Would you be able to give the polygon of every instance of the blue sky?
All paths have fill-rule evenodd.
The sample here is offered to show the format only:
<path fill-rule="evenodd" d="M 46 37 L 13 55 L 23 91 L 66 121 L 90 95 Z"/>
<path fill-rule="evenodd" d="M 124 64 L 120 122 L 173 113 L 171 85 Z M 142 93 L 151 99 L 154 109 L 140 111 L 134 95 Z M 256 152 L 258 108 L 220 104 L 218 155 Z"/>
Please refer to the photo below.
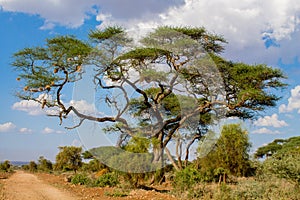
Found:
<path fill-rule="evenodd" d="M 160 25 L 173 25 L 204 26 L 210 31 L 224 36 L 228 41 L 223 56 L 230 60 L 245 62 L 251 64 L 263 63 L 283 70 L 288 77 L 286 81 L 289 85 L 287 89 L 277 93 L 282 97 L 277 106 L 261 113 L 257 121 L 245 123 L 254 149 L 277 138 L 286 138 L 299 135 L 300 121 L 299 117 L 300 113 L 300 50 L 300 2 L 296 0 L 268 0 L 264 1 L 256 0 L 245 1 L 231 0 L 226 1 L 220 0 L 167 0 L 163 1 L 155 0 L 144 1 L 136 0 L 47 0 L 43 1 L 35 0 L 0 0 L 0 56 L 1 99 L 0 104 L 1 111 L 0 118 L 0 160 L 35 160 L 41 155 L 53 161 L 58 151 L 57 147 L 64 145 L 81 145 L 83 139 L 75 130 L 69 131 L 60 126 L 58 119 L 48 117 L 33 105 L 25 104 L 15 97 L 14 93 L 20 86 L 16 80 L 17 74 L 10 66 L 13 53 L 25 47 L 30 47 L 43 44 L 46 38 L 62 35 L 69 34 L 85 39 L 89 30 L 113 24 L 121 25 L 132 30 L 144 31 Z"/>

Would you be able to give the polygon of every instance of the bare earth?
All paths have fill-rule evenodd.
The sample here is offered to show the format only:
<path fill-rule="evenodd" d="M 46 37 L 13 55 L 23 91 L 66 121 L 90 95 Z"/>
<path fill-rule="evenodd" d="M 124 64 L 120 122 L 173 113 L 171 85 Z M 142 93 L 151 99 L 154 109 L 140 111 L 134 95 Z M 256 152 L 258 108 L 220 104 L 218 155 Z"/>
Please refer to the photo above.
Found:
<path fill-rule="evenodd" d="M 83 200 L 87 199 L 92 200 L 139 200 L 173 200 L 178 199 L 169 194 L 159 192 L 152 190 L 148 191 L 140 189 L 134 190 L 129 193 L 127 197 L 111 197 L 106 195 L 106 193 L 114 193 L 115 188 L 89 188 L 84 186 L 71 184 L 64 181 L 64 176 L 59 176 L 51 174 L 45 174 L 41 173 L 33 174 L 21 171 L 17 171 L 7 179 L 0 179 L 0 200 Z M 165 186 L 162 188 L 156 188 L 159 190 L 169 188 Z"/>
<path fill-rule="evenodd" d="M 4 182 L 4 198 L 7 200 L 55 200 L 59 199 L 68 200 L 75 200 L 80 199 L 70 193 L 69 192 L 60 190 L 51 185 L 47 184 L 39 179 L 35 175 L 23 172 L 24 171 L 18 171 Z"/>

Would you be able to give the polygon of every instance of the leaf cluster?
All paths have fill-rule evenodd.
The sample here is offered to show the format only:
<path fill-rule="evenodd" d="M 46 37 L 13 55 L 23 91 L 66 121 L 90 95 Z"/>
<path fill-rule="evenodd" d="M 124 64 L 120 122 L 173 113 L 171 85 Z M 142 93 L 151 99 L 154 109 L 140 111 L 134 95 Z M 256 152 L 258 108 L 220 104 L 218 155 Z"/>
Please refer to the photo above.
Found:
<path fill-rule="evenodd" d="M 300 137 L 290 137 L 292 138 L 284 139 L 276 139 L 270 143 L 264 146 L 258 148 L 255 153 L 255 157 L 258 158 L 262 158 L 266 156 L 271 156 L 277 153 L 280 153 L 287 152 L 294 149 L 298 148 L 300 145 Z"/>

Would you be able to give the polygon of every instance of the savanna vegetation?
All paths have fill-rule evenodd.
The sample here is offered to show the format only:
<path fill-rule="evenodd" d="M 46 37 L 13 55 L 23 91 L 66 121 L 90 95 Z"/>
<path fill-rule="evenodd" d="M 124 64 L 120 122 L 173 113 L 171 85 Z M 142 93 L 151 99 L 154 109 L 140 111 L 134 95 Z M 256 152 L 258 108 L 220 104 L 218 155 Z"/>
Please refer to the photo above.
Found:
<path fill-rule="evenodd" d="M 37 101 L 43 109 L 55 109 L 56 115 L 51 112 L 50 116 L 59 118 L 61 125 L 72 115 L 76 117 L 78 124 L 66 129 L 76 129 L 87 121 L 93 121 L 103 125 L 102 133 L 118 135 L 116 146 L 94 148 L 84 152 L 81 147 L 60 147 L 54 164 L 41 156 L 37 164 L 33 161 L 23 168 L 32 171 L 60 172 L 73 174 L 69 179 L 73 183 L 94 187 L 151 188 L 155 185 L 170 183 L 173 189 L 171 193 L 183 199 L 299 199 L 299 149 L 297 138 L 285 140 L 277 140 L 264 147 L 259 148 L 255 154 L 256 160 L 249 155 L 251 144 L 248 137 L 248 132 L 242 128 L 240 124 L 224 124 L 219 133 L 215 133 L 214 127 L 229 118 L 246 120 L 255 118 L 259 112 L 274 106 L 279 98 L 274 91 L 286 87 L 282 81 L 285 77 L 282 71 L 262 64 L 254 65 L 229 61 L 221 57 L 226 41 L 222 36 L 210 33 L 202 27 L 159 27 L 136 41 L 122 27 L 107 27 L 106 29 L 91 31 L 89 35 L 89 41 L 83 41 L 71 36 L 60 36 L 48 39 L 45 46 L 26 48 L 15 53 L 13 66 L 19 74 L 18 80 L 23 87 L 17 94 L 18 98 Z M 68 91 L 69 85 L 79 82 L 87 71 L 92 72 L 92 78 L 101 115 L 96 112 L 89 114 L 62 99 L 70 96 Z M 196 158 L 192 162 L 190 153 L 192 145 L 199 145 Z M 104 113 L 107 108 L 114 109 L 113 113 Z M 264 162 L 257 159 L 267 156 Z M 217 140 L 213 140 L 217 134 L 221 134 Z"/>
<path fill-rule="evenodd" d="M 103 164 L 88 151 L 82 151 L 82 148 L 71 146 L 59 147 L 60 151 L 56 157 L 56 163 L 52 163 L 48 160 L 41 156 L 36 164 L 32 161 L 27 165 L 22 168 L 32 172 L 43 172 L 55 174 L 64 174 L 68 182 L 77 185 L 83 185 L 87 187 L 115 187 L 115 192 L 106 194 L 109 196 L 127 196 L 130 190 L 135 188 L 150 189 L 155 189 L 157 185 L 161 188 L 174 188 L 167 192 L 174 195 L 179 199 L 299 199 L 300 189 L 299 185 L 300 175 L 299 145 L 300 137 L 295 137 L 287 139 L 276 139 L 275 141 L 285 141 L 280 143 L 281 149 L 266 158 L 250 158 L 249 151 L 250 144 L 247 131 L 242 128 L 240 124 L 228 124 L 223 126 L 220 138 L 216 143 L 210 153 L 206 156 L 200 156 L 201 148 L 198 149 L 198 158 L 188 163 L 188 166 L 178 172 L 170 162 L 165 169 L 165 179 L 159 183 L 151 183 L 153 175 L 159 175 L 161 172 L 139 173 L 120 172 Z M 76 167 L 76 171 L 71 167 L 57 168 L 64 163 L 71 163 L 75 156 L 77 158 Z M 275 142 L 268 143 L 268 145 L 258 148 L 255 155 L 259 154 L 262 150 Z M 75 153 L 71 157 L 69 152 Z"/>

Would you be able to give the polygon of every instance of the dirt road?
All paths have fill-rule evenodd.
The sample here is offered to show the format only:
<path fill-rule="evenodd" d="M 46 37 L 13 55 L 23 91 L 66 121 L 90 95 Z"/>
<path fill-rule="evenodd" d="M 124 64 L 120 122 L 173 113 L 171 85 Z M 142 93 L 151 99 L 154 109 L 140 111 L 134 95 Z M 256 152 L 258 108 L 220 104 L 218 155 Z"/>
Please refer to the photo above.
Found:
<path fill-rule="evenodd" d="M 60 199 L 67 200 L 78 200 L 79 198 L 72 194 L 68 192 L 54 187 L 44 182 L 37 178 L 37 176 L 22 171 L 18 171 L 12 175 L 9 179 L 5 180 L 4 185 L 4 199 L 7 200 L 56 200 Z"/>

